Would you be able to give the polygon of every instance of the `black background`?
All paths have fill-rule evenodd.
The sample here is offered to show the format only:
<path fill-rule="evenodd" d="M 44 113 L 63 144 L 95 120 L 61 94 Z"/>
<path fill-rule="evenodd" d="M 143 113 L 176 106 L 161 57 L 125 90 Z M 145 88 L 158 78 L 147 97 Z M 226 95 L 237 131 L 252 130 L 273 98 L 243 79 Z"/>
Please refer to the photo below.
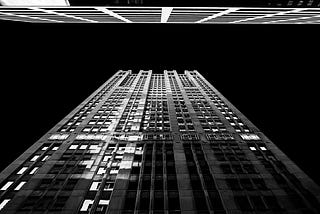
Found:
<path fill-rule="evenodd" d="M 0 170 L 2 170 L 107 80 L 118 69 L 130 69 L 134 71 L 142 69 L 152 69 L 156 72 L 173 69 L 182 72 L 186 69 L 195 69 L 202 73 L 213 85 L 312 178 L 320 185 L 320 177 L 318 173 L 319 153 L 318 126 L 319 114 L 318 93 L 319 89 L 317 76 L 319 60 L 319 26 L 315 25 L 196 25 L 148 24 L 78 24 L 74 25 L 64 24 L 35 24 L 12 22 L 0 22 L 1 56 L 1 153 Z"/>

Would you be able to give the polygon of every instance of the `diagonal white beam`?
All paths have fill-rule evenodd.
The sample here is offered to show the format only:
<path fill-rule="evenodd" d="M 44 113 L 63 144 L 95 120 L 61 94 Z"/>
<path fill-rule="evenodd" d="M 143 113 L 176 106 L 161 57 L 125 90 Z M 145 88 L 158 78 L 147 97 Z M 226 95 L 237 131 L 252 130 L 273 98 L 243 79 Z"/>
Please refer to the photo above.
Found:
<path fill-rule="evenodd" d="M 234 12 L 238 10 L 238 8 L 232 8 L 228 9 L 219 13 L 215 14 L 212 15 L 198 21 L 195 23 L 201 23 L 215 18 L 219 17 L 223 15 L 225 15 L 231 12 Z"/>
<path fill-rule="evenodd" d="M 63 22 L 61 21 L 55 20 L 43 18 L 35 17 L 24 15 L 17 14 L 5 12 L 0 12 L 0 14 L 9 15 L 17 17 L 26 18 L 32 19 L 45 21 L 58 22 Z"/>
<path fill-rule="evenodd" d="M 288 13 L 300 12 L 301 11 L 305 9 L 293 9 L 295 10 L 285 11 L 284 11 L 277 13 L 270 14 L 261 16 L 254 17 L 240 20 L 234 21 L 229 23 L 237 23 L 245 21 L 249 21 L 257 19 L 266 18 L 275 16 L 280 15 L 284 15 Z"/>
<path fill-rule="evenodd" d="M 31 9 L 37 11 L 46 12 L 44 13 L 52 14 L 60 16 L 62 16 L 75 19 L 81 20 L 83 21 L 96 23 L 97 21 L 92 20 L 79 17 L 71 15 L 65 14 L 61 12 L 57 12 L 49 10 L 51 8 L 45 9 L 35 7 L 31 7 L 28 9 Z M 67 6 L 66 9 L 68 8 Z"/>
<path fill-rule="evenodd" d="M 161 19 L 161 23 L 166 23 L 168 20 L 173 9 L 173 7 L 162 7 Z"/>
<path fill-rule="evenodd" d="M 113 11 L 106 9 L 108 8 L 100 7 L 96 7 L 95 9 L 105 13 L 116 18 L 128 23 L 129 23 L 133 22 L 123 17 L 118 14 L 113 12 Z"/>
<path fill-rule="evenodd" d="M 270 23 L 274 23 L 288 21 L 302 20 L 307 19 L 316 18 L 320 17 L 320 15 L 315 15 L 317 16 L 306 17 L 294 18 L 288 19 L 278 20 L 267 22 L 263 22 L 267 24 Z"/>

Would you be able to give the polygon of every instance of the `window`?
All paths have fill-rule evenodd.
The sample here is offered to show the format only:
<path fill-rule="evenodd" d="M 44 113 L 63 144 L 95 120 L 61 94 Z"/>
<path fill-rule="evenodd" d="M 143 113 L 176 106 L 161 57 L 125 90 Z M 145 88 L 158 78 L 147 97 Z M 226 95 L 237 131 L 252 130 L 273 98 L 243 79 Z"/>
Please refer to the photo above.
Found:
<path fill-rule="evenodd" d="M 18 174 L 22 174 L 29 168 L 27 167 L 23 167 L 16 173 Z"/>
<path fill-rule="evenodd" d="M 88 145 L 81 145 L 79 149 L 83 150 L 87 148 Z"/>
<path fill-rule="evenodd" d="M 234 198 L 237 205 L 242 211 L 248 211 L 252 210 L 252 208 L 247 197 L 245 196 L 235 196 Z"/>
<path fill-rule="evenodd" d="M 260 137 L 258 135 L 254 134 L 240 134 L 240 137 L 244 140 L 260 140 Z"/>
<path fill-rule="evenodd" d="M 44 146 L 41 150 L 45 151 L 46 150 L 48 149 L 48 146 Z"/>
<path fill-rule="evenodd" d="M 103 167 L 100 167 L 98 170 L 97 174 L 100 175 L 104 174 L 106 171 Z"/>
<path fill-rule="evenodd" d="M 169 210 L 180 210 L 179 194 L 178 191 L 168 191 L 168 206 Z"/>
<path fill-rule="evenodd" d="M 58 150 L 58 148 L 60 148 L 56 146 L 51 149 L 54 151 Z"/>
<path fill-rule="evenodd" d="M 39 167 L 34 167 L 30 172 L 29 174 L 33 174 L 37 171 Z"/>
<path fill-rule="evenodd" d="M 90 189 L 90 191 L 98 191 L 99 185 L 100 187 L 101 182 L 92 182 Z"/>
<path fill-rule="evenodd" d="M 51 156 L 47 155 L 40 161 L 45 161 Z"/>
<path fill-rule="evenodd" d="M 8 181 L 0 190 L 3 190 L 4 191 L 8 189 L 14 182 L 12 181 Z"/>
<path fill-rule="evenodd" d="M 72 145 L 68 148 L 71 150 L 73 150 L 77 149 L 78 145 Z"/>
<path fill-rule="evenodd" d="M 2 210 L 6 204 L 11 200 L 9 199 L 4 199 L 0 204 L 0 210 Z"/>
<path fill-rule="evenodd" d="M 56 200 L 51 209 L 52 210 L 60 210 L 58 211 L 62 210 L 62 209 L 65 205 L 65 204 L 68 199 L 68 197 L 66 196 L 58 196 Z"/>
<path fill-rule="evenodd" d="M 35 161 L 39 158 L 39 155 L 35 155 L 30 161 L 34 162 Z"/>
<path fill-rule="evenodd" d="M 93 200 L 85 199 L 87 200 L 84 200 L 83 204 L 80 210 L 81 211 L 89 211 L 89 210 L 93 203 L 95 201 Z"/>
<path fill-rule="evenodd" d="M 276 211 L 277 210 L 281 210 L 281 208 L 275 196 L 264 196 L 264 199 L 267 204 L 270 210 L 271 209 Z"/>
<path fill-rule="evenodd" d="M 14 190 L 20 190 L 22 186 L 27 182 L 23 181 L 19 183 Z"/>
<path fill-rule="evenodd" d="M 229 178 L 231 179 L 226 179 L 226 181 L 229 187 L 233 190 L 240 190 L 242 189 L 238 181 L 238 179 L 233 179 Z"/>
<path fill-rule="evenodd" d="M 73 190 L 78 181 L 78 179 L 69 179 L 64 187 L 65 190 Z"/>
<path fill-rule="evenodd" d="M 266 208 L 266 207 L 260 196 L 250 196 L 250 201 L 251 201 L 253 205 L 256 210 L 265 210 Z"/>

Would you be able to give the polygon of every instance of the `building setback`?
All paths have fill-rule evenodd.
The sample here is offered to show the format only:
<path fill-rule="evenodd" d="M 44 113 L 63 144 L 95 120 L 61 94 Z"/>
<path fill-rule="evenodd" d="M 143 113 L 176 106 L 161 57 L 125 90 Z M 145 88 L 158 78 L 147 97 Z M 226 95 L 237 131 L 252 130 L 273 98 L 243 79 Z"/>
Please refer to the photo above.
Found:
<path fill-rule="evenodd" d="M 152 70 L 135 73 L 128 71 L 119 71 L 3 171 L 0 175 L 0 213 L 61 213 L 65 214 L 122 213 L 132 214 L 143 213 L 165 214 L 194 213 L 230 214 L 251 213 L 320 213 L 320 188 L 285 155 L 256 127 L 227 100 L 197 71 L 187 71 L 183 74 L 179 74 L 175 71 L 166 71 L 162 74 L 152 74 Z"/>

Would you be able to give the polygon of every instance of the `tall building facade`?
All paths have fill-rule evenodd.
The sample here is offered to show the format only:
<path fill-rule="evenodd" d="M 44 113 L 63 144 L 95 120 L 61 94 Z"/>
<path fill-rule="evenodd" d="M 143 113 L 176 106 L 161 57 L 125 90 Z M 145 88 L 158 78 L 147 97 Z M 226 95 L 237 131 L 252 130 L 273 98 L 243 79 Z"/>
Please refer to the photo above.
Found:
<path fill-rule="evenodd" d="M 0 176 L 0 213 L 52 213 L 75 214 L 95 213 L 156 214 L 190 214 L 201 213 L 221 214 L 260 213 L 287 213 L 291 214 L 320 212 L 320 188 L 284 154 L 255 126 L 226 99 L 197 71 L 187 71 L 183 74 L 179 74 L 175 71 L 165 71 L 161 74 L 154 74 L 150 71 L 142 71 L 135 73 L 128 71 L 118 71 L 96 91 L 3 171 Z"/>

